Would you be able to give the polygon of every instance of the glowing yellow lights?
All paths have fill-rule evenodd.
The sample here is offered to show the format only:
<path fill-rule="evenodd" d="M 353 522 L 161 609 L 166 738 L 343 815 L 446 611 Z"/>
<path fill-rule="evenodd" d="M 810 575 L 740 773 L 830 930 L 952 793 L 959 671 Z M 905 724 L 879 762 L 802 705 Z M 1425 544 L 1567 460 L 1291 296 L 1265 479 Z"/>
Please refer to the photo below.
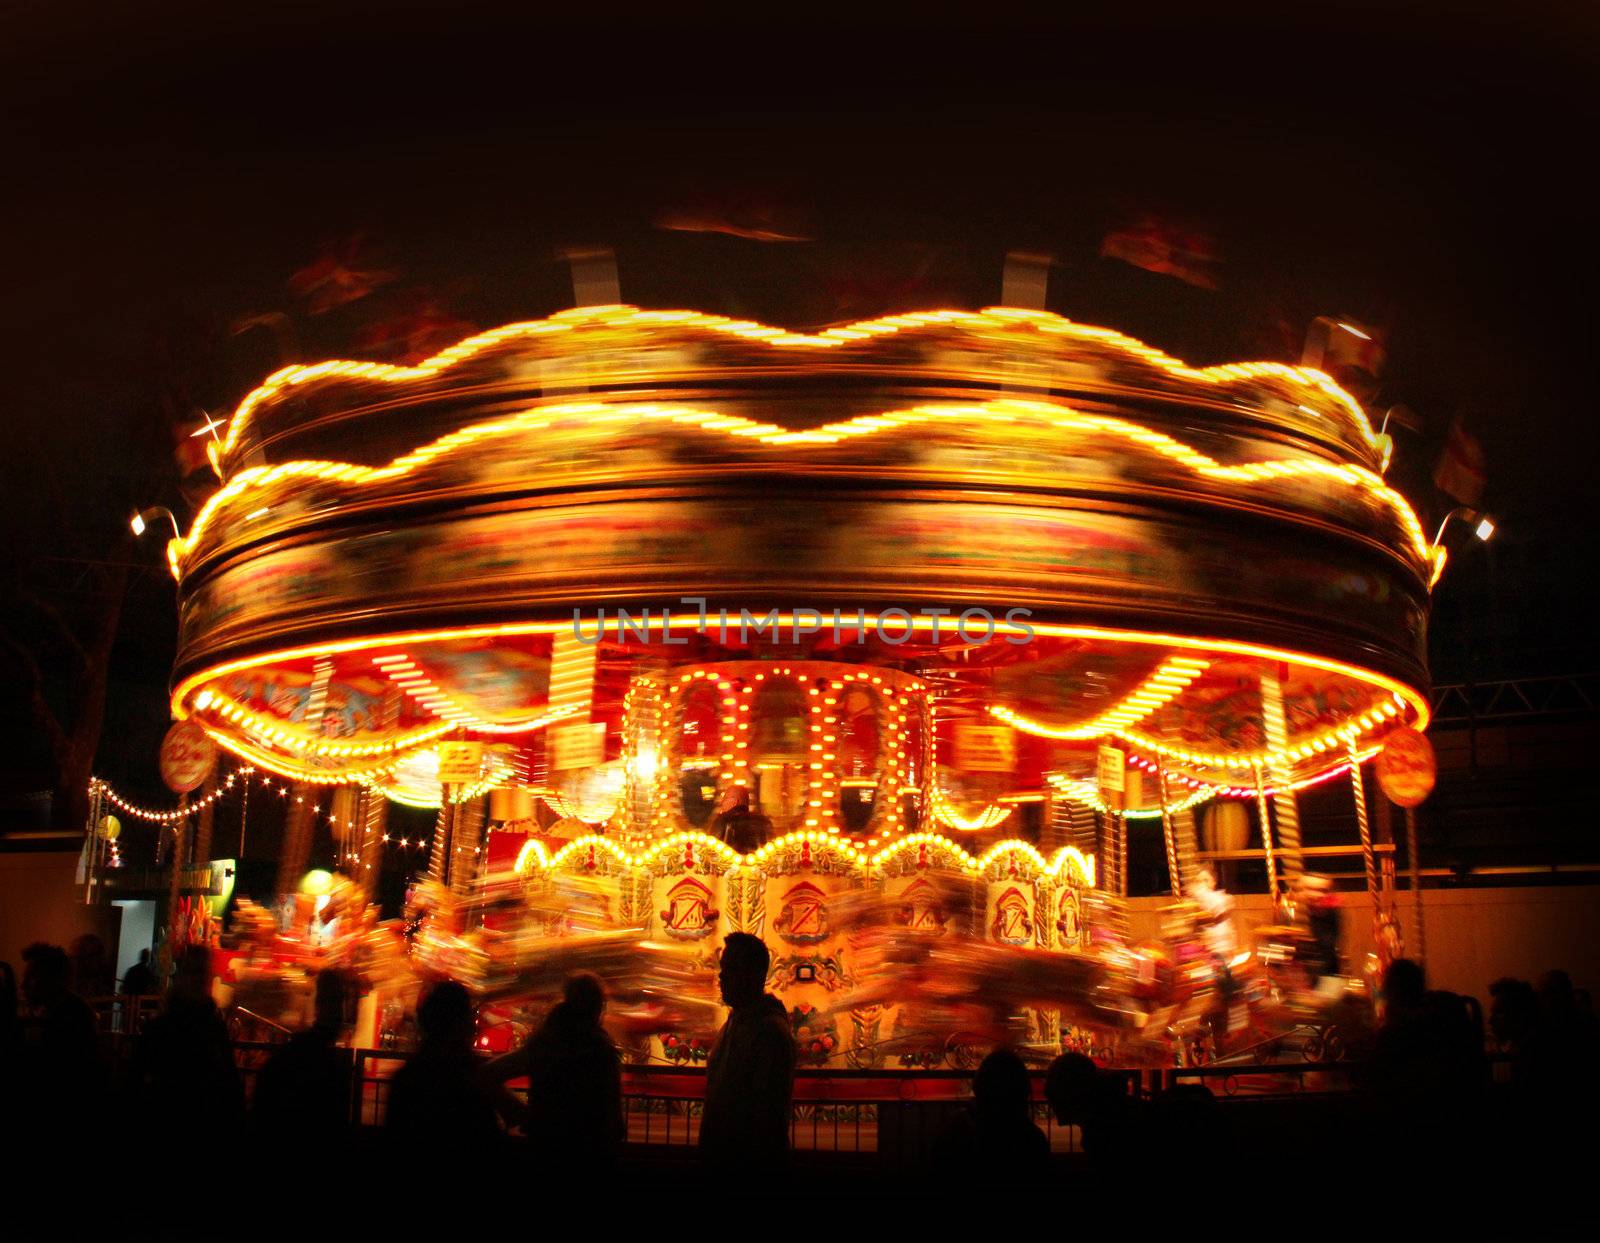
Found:
<path fill-rule="evenodd" d="M 392 775 L 397 761 L 391 758 L 380 764 L 336 772 L 324 771 L 290 763 L 290 757 L 277 756 L 202 721 L 199 725 L 213 741 L 250 764 L 293 781 L 327 785 L 335 785 L 355 781 L 367 783 Z"/>
<path fill-rule="evenodd" d="M 404 652 L 373 657 L 373 661 L 402 691 L 440 719 L 442 724 L 428 729 L 433 731 L 428 737 L 438 737 L 454 726 L 476 733 L 509 735 L 533 732 L 587 709 L 587 704 L 569 703 L 551 707 L 529 718 L 507 722 L 486 720 L 469 712 L 421 671 Z M 550 692 L 556 694 L 558 689 L 552 677 Z"/>
<path fill-rule="evenodd" d="M 1258 764 L 1267 767 L 1285 763 L 1297 763 L 1341 745 L 1389 722 L 1401 714 L 1402 707 L 1392 698 L 1382 701 L 1356 719 L 1284 748 L 1248 753 L 1205 752 L 1174 746 L 1131 730 L 1114 730 L 1116 736 L 1155 754 L 1193 766 L 1247 770 Z"/>
<path fill-rule="evenodd" d="M 289 728 L 289 722 L 255 713 L 219 691 L 207 689 L 196 695 L 194 705 L 197 711 L 211 711 L 222 720 L 274 745 L 285 748 L 300 756 L 336 759 L 355 759 L 390 755 L 437 739 L 453 727 L 450 722 L 427 726 L 409 733 L 369 743 L 358 743 L 310 737 Z"/>
<path fill-rule="evenodd" d="M 1116 706 L 1082 726 L 1058 727 L 1034 720 L 1003 706 L 989 706 L 989 712 L 998 719 L 1028 734 L 1059 740 L 1089 740 L 1125 729 L 1146 717 L 1176 697 L 1210 665 L 1205 659 L 1184 656 L 1169 658 L 1139 687 Z"/>
<path fill-rule="evenodd" d="M 247 780 L 255 771 L 253 767 L 242 766 L 227 776 L 206 795 L 181 807 L 165 810 L 157 810 L 144 808 L 130 802 L 120 795 L 103 779 L 91 778 L 88 789 L 91 798 L 97 794 L 126 814 L 149 823 L 174 824 L 219 802 L 241 780 Z"/>
<path fill-rule="evenodd" d="M 1220 654 L 1246 656 L 1340 675 L 1383 691 L 1395 706 L 1378 709 L 1391 718 L 1408 708 L 1414 729 L 1425 730 L 1431 717 L 1431 705 L 1418 690 L 1374 670 L 1302 652 L 1222 638 L 1029 621 L 1026 628 L 1037 637 L 1073 639 L 1150 646 L 1194 652 L 1213 659 Z M 173 691 L 172 708 L 178 720 L 191 716 L 189 697 L 202 687 L 233 674 L 278 663 L 374 649 L 391 649 L 425 643 L 488 638 L 571 633 L 571 618 L 565 619 L 463 627 L 351 638 L 265 653 L 220 663 L 186 677 Z M 994 637 L 1025 636 L 1025 628 L 997 620 Z M 912 617 L 912 630 L 931 632 L 940 618 Z M 673 617 L 673 629 L 698 629 L 691 619 Z M 795 624 L 794 614 L 779 614 L 776 622 L 781 627 Z M 662 630 L 664 620 L 653 615 L 646 620 L 650 630 Z M 869 613 L 861 618 L 862 625 L 875 625 L 878 616 Z"/>
<path fill-rule="evenodd" d="M 897 315 L 835 327 L 814 336 L 692 311 L 651 311 L 625 306 L 575 308 L 545 320 L 513 323 L 470 337 L 413 366 L 337 360 L 282 368 L 247 395 L 233 412 L 215 462 L 232 452 L 257 407 L 285 390 L 319 382 L 350 380 L 391 383 L 428 379 L 484 351 L 513 340 L 588 329 L 602 331 L 628 327 L 677 326 L 721 333 L 782 348 L 831 348 L 882 335 L 944 325 L 1056 336 L 1112 348 L 1182 380 L 1225 386 L 1246 382 L 1271 382 L 1283 385 L 1296 397 L 1326 398 L 1341 410 L 1370 445 L 1376 436 L 1358 402 L 1321 370 L 1269 362 L 1237 363 L 1194 369 L 1159 350 L 1115 330 L 1079 324 L 1044 311 L 999 307 L 980 312 L 940 310 Z"/>
<path fill-rule="evenodd" d="M 541 843 L 531 838 L 521 846 L 513 866 L 513 872 L 520 876 L 535 868 L 542 870 L 549 869 L 550 857 Z"/>
<path fill-rule="evenodd" d="M 1262 486 L 1276 480 L 1311 478 L 1364 491 L 1395 514 L 1420 565 L 1438 571 L 1438 550 L 1427 538 L 1414 511 L 1400 493 L 1387 485 L 1380 473 L 1355 464 L 1338 464 L 1318 458 L 1293 458 L 1227 465 L 1172 437 L 1121 418 L 1077 412 L 1059 403 L 1007 399 L 987 402 L 919 405 L 875 417 L 866 416 L 801 432 L 768 430 L 769 426 L 689 407 L 642 402 L 613 407 L 593 401 L 534 408 L 460 429 L 377 468 L 333 461 L 293 461 L 271 466 L 253 466 L 237 474 L 205 502 L 187 533 L 168 544 L 168 559 L 175 576 L 181 576 L 182 563 L 220 512 L 234 501 L 283 480 L 325 481 L 362 487 L 405 476 L 434 459 L 490 438 L 540 431 L 561 420 L 585 416 L 668 422 L 776 445 L 833 443 L 842 438 L 934 421 L 1013 422 L 1025 419 L 1066 432 L 1119 439 L 1181 465 L 1198 476 L 1222 482 Z"/>
<path fill-rule="evenodd" d="M 931 791 L 930 810 L 938 821 L 954 829 L 964 832 L 987 832 L 997 827 L 1010 817 L 1015 808 L 997 802 L 988 805 L 975 817 L 965 816 L 959 811 L 939 787 L 936 778 Z"/>

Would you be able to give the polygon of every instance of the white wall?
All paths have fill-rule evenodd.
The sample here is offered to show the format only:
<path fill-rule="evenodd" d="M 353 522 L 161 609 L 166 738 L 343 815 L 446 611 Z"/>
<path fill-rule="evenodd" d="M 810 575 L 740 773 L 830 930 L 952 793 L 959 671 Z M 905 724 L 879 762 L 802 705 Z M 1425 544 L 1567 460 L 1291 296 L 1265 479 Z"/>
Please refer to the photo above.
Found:
<path fill-rule="evenodd" d="M 116 978 L 120 981 L 130 967 L 138 961 L 140 950 L 154 950 L 153 942 L 156 928 L 156 901 L 148 899 L 135 900 L 116 900 L 111 904 L 122 911 L 120 937 L 116 955 Z M 152 960 L 152 970 L 156 966 Z"/>

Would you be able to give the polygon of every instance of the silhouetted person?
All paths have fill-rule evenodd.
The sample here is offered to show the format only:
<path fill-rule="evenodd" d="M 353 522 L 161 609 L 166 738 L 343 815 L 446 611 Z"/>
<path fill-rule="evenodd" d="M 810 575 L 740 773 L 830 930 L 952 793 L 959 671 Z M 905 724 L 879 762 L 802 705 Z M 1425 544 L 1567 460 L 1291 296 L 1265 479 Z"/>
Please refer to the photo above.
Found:
<path fill-rule="evenodd" d="M 437 983 L 420 1003 L 417 1016 L 421 1039 L 418 1049 L 390 1081 L 385 1125 L 387 1136 L 409 1156 L 427 1153 L 439 1158 L 463 1160 L 482 1155 L 499 1142 L 500 1130 L 491 1099 L 478 1080 L 479 1069 L 473 1050 L 475 1026 L 471 997 L 465 987 L 452 980 Z"/>
<path fill-rule="evenodd" d="M 502 1111 L 520 1123 L 534 1156 L 543 1171 L 559 1170 L 572 1174 L 601 1173 L 614 1168 L 624 1135 L 620 1054 L 600 1023 L 605 1004 L 604 988 L 598 977 L 584 972 L 566 980 L 563 997 L 521 1049 L 495 1060 L 483 1071 L 486 1082 L 498 1086 L 513 1078 L 526 1077 L 530 1086 L 525 1107 L 508 1093 L 502 1093 Z"/>
<path fill-rule="evenodd" d="M 1552 1087 L 1559 1082 L 1569 1101 L 1576 1103 L 1580 1097 L 1589 1105 L 1596 1088 L 1597 1065 L 1600 1061 L 1600 1030 L 1592 1012 L 1580 1006 L 1578 996 L 1566 971 L 1553 969 L 1540 978 L 1537 991 L 1540 1014 L 1540 1036 L 1537 1054 L 1540 1080 Z"/>
<path fill-rule="evenodd" d="M 329 969 L 317 974 L 314 1019 L 310 1027 L 294 1035 L 274 1053 L 257 1076 L 252 1103 L 252 1121 L 259 1137 L 270 1144 L 298 1140 L 318 1145 L 337 1145 L 349 1128 L 351 1104 L 351 1058 L 338 1042 L 343 1032 L 346 1002 L 351 992 L 351 981 L 341 972 Z"/>
<path fill-rule="evenodd" d="M 219 1159 L 243 1121 L 244 1101 L 243 1087 L 225 1021 L 210 994 L 209 952 L 204 946 L 190 946 L 181 953 L 161 1012 L 144 1025 L 135 1047 L 131 1071 L 132 1087 L 148 1125 L 153 1129 L 151 1158 L 162 1144 L 195 1151 L 198 1120 L 204 1119 L 205 1150 L 197 1155 Z"/>
<path fill-rule="evenodd" d="M 705 1102 L 699 1143 L 707 1164 L 721 1173 L 771 1176 L 783 1172 L 787 1163 L 796 1050 L 784 1004 L 764 990 L 771 959 L 765 943 L 749 933 L 730 933 L 724 943 L 718 975 L 723 1002 L 732 1009 L 708 1057 Z"/>
<path fill-rule="evenodd" d="M 19 997 L 14 970 L 9 962 L 0 961 L 0 1076 L 9 1068 L 9 1060 L 14 1053 L 20 1040 Z M 4 1078 L 0 1077 L 0 1088 L 4 1083 Z"/>
<path fill-rule="evenodd" d="M 145 949 L 140 951 L 139 960 L 129 968 L 123 978 L 121 991 L 128 996 L 141 997 L 155 994 L 158 990 L 158 983 L 155 973 L 150 966 L 151 950 Z"/>
<path fill-rule="evenodd" d="M 1121 1079 L 1102 1070 L 1083 1053 L 1067 1053 L 1057 1058 L 1048 1069 L 1045 1082 L 1045 1096 L 1058 1123 L 1080 1127 L 1081 1149 L 1099 1167 L 1117 1165 L 1131 1159 L 1141 1146 L 1147 1107 L 1128 1094 Z"/>
<path fill-rule="evenodd" d="M 1423 969 L 1410 959 L 1395 959 L 1384 976 L 1382 987 L 1385 1012 L 1367 1067 L 1367 1082 L 1379 1113 L 1376 1124 L 1398 1144 L 1447 1165 L 1468 1158 L 1474 1111 L 1479 1108 L 1484 1082 L 1481 1037 L 1475 1032 L 1470 1010 L 1455 994 L 1427 991 Z"/>
<path fill-rule="evenodd" d="M 765 843 L 772 831 L 772 823 L 769 818 L 751 809 L 749 789 L 745 787 L 731 787 L 724 794 L 720 810 L 713 823 L 712 834 L 741 855 L 751 853 Z"/>
<path fill-rule="evenodd" d="M 1031 1084 L 1025 1064 L 1013 1051 L 1002 1049 L 990 1053 L 981 1063 L 973 1080 L 973 1099 L 969 1108 L 958 1115 L 934 1145 L 934 1171 L 943 1178 L 974 1180 L 981 1185 L 1038 1184 L 1047 1176 L 1049 1167 L 1049 1141 L 1031 1118 Z"/>
<path fill-rule="evenodd" d="M 23 950 L 24 971 L 20 990 L 28 1012 L 21 1017 L 15 1087 L 20 1114 L 34 1117 L 37 1126 L 46 1133 L 73 1132 L 84 1124 L 88 1111 L 98 1103 L 103 1085 L 96 1024 L 91 1007 L 69 987 L 71 963 L 63 947 L 35 942 Z"/>

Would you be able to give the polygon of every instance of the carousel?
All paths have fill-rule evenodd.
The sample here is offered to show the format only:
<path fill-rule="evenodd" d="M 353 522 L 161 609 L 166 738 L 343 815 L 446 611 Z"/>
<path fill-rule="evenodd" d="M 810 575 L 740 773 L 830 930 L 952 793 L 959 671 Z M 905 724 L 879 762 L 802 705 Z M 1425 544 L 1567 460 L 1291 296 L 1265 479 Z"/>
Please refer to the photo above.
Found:
<path fill-rule="evenodd" d="M 1161 1050 L 1200 1012 L 1208 981 L 1262 971 L 1258 1009 L 1286 1004 L 1268 954 L 1212 955 L 1129 945 L 1123 913 L 1130 832 L 1161 835 L 1177 921 L 1204 922 L 1196 818 L 1234 805 L 1255 822 L 1274 896 L 1296 895 L 1303 866 L 1295 791 L 1329 779 L 1351 782 L 1376 897 L 1362 770 L 1394 734 L 1426 728 L 1425 621 L 1445 554 L 1385 478 L 1388 450 L 1357 401 L 1319 370 L 1268 362 L 1194 368 L 1119 333 L 1020 308 L 903 314 L 805 335 L 701 313 L 590 306 L 476 335 L 415 366 L 339 361 L 280 369 L 244 399 L 209 448 L 220 486 L 165 551 L 181 595 L 172 709 L 246 766 L 304 790 L 333 785 L 343 863 L 315 907 L 345 912 L 343 940 L 395 1000 L 429 976 L 452 975 L 506 1014 L 526 1014 L 574 968 L 600 971 L 631 1058 L 685 1064 L 702 1061 L 716 1024 L 715 961 L 726 933 L 753 932 L 772 950 L 771 990 L 789 1007 L 804 1063 L 895 1068 L 957 1063 L 1001 1039 L 1033 1049 Z M 404 925 L 380 925 L 370 901 L 393 803 L 439 809 Z M 304 874 L 311 824 L 290 814 L 280 888 Z M 280 916 L 250 907 L 261 940 L 284 939 Z"/>

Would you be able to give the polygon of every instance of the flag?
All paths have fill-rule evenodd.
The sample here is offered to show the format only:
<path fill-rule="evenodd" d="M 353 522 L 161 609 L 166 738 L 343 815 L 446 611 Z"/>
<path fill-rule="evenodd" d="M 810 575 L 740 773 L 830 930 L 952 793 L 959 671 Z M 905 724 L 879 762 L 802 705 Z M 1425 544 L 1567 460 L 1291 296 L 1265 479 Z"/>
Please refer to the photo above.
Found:
<path fill-rule="evenodd" d="M 1480 441 L 1467 431 L 1459 415 L 1452 422 L 1443 451 L 1434 473 L 1434 484 L 1443 492 L 1462 504 L 1474 508 L 1478 506 L 1487 483 L 1486 460 Z"/>
<path fill-rule="evenodd" d="M 1322 370 L 1365 406 L 1377 400 L 1380 394 L 1380 378 L 1387 360 L 1386 330 L 1349 317 L 1320 316 L 1313 321 L 1306 335 L 1301 364 Z"/>
<path fill-rule="evenodd" d="M 1213 271 L 1218 261 L 1214 240 L 1204 232 L 1144 213 L 1131 224 L 1107 233 L 1100 246 L 1099 256 L 1119 260 L 1148 271 L 1173 277 L 1200 288 L 1215 289 L 1217 284 Z"/>
<path fill-rule="evenodd" d="M 656 227 L 670 231 L 697 233 L 718 233 L 755 241 L 785 243 L 810 241 L 809 237 L 801 232 L 796 213 L 771 197 L 756 193 L 734 193 L 711 197 L 703 196 L 695 201 L 666 211 L 655 220 Z"/>
<path fill-rule="evenodd" d="M 1386 363 L 1386 331 L 1345 317 L 1332 322 L 1322 366 L 1335 380 L 1348 388 L 1375 387 Z"/>
<path fill-rule="evenodd" d="M 357 335 L 355 343 L 359 352 L 365 355 L 413 364 L 421 361 L 473 334 L 477 330 L 475 325 L 444 310 L 438 302 L 429 299 L 372 324 Z"/>
<path fill-rule="evenodd" d="M 185 435 L 177 443 L 174 456 L 177 464 L 180 480 L 185 480 L 192 476 L 210 469 L 210 464 L 207 452 L 208 439 Z"/>
<path fill-rule="evenodd" d="M 327 244 L 316 260 L 292 274 L 288 282 L 291 292 L 306 301 L 308 314 L 317 315 L 365 297 L 379 287 L 396 279 L 393 273 L 360 267 L 361 237 L 357 235 L 342 242 Z"/>

